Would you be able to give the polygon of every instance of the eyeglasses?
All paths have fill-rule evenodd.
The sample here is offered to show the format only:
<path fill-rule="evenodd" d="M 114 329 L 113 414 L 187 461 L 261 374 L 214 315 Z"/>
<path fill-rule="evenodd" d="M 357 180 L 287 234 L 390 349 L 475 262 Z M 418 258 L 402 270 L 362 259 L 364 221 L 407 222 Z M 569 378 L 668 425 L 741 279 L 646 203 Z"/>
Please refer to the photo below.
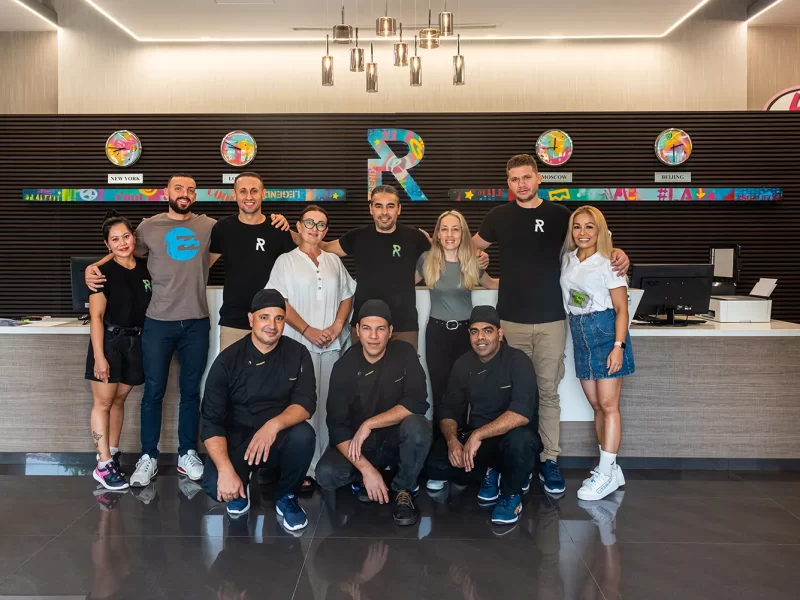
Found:
<path fill-rule="evenodd" d="M 327 228 L 327 223 L 323 221 L 316 222 L 312 219 L 306 219 L 301 221 L 305 228 L 310 230 L 316 228 L 319 232 Z"/>

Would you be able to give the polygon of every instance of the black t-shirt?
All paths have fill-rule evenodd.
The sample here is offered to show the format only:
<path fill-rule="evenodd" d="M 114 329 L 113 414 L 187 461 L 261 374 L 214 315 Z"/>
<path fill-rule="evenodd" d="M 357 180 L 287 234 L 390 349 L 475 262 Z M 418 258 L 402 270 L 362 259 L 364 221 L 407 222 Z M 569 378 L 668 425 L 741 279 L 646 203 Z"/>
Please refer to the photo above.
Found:
<path fill-rule="evenodd" d="M 380 299 L 386 302 L 391 309 L 394 332 L 417 331 L 418 327 L 415 294 L 415 281 L 416 263 L 419 256 L 431 247 L 427 237 L 417 229 L 397 223 L 395 231 L 391 233 L 379 233 L 373 225 L 364 226 L 349 231 L 339 239 L 341 248 L 349 255 L 355 257 L 357 286 L 354 300 L 352 325 L 356 325 L 360 308 L 364 302 L 370 299 Z"/>
<path fill-rule="evenodd" d="M 528 324 L 548 323 L 565 319 L 565 314 L 560 286 L 560 254 L 567 232 L 571 211 L 565 206 L 545 200 L 538 208 L 526 209 L 513 202 L 492 209 L 484 219 L 479 232 L 480 237 L 486 241 L 500 244 L 500 284 L 497 308 L 501 319 L 517 323 Z"/>
<path fill-rule="evenodd" d="M 223 304 L 220 310 L 220 325 L 240 329 L 249 329 L 248 313 L 253 296 L 267 285 L 271 271 L 278 256 L 295 248 L 289 232 L 281 231 L 272 226 L 268 218 L 264 223 L 257 225 L 244 224 L 238 219 L 238 215 L 232 215 L 219 220 L 214 226 L 211 233 L 210 250 L 211 254 L 221 254 L 224 258 L 224 279 Z"/>
<path fill-rule="evenodd" d="M 90 295 L 96 293 L 104 293 L 107 303 L 104 318 L 105 324 L 128 328 L 137 327 L 143 327 L 147 308 L 150 302 L 152 293 L 151 278 L 147 268 L 147 259 L 135 258 L 136 266 L 132 269 L 125 268 L 113 259 L 100 266 L 100 270 L 107 280 L 97 292 L 89 291 Z"/>

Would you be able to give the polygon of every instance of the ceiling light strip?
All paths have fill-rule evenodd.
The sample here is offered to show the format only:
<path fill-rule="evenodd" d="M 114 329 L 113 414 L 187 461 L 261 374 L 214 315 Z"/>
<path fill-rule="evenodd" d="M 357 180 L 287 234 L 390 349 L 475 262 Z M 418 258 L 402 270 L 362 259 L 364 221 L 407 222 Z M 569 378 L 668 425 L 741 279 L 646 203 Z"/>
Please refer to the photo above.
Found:
<path fill-rule="evenodd" d="M 762 15 L 782 2 L 784 0 L 765 0 L 760 2 L 756 2 L 748 7 L 748 17 L 746 23 L 750 23 L 754 20 Z"/>
<path fill-rule="evenodd" d="M 57 14 L 51 9 L 37 2 L 33 2 L 30 0 L 12 0 L 18 5 L 24 8 L 42 20 L 53 26 L 59 30 Z"/>
<path fill-rule="evenodd" d="M 511 36 L 492 35 L 463 37 L 465 41 L 524 41 L 547 40 L 593 40 L 616 39 L 653 39 L 662 38 L 667 36 L 704 6 L 711 0 L 701 0 L 698 4 L 684 15 L 664 32 L 660 34 L 620 34 L 598 35 L 567 35 Z M 137 41 L 144 43 L 260 43 L 268 42 L 279 43 L 296 43 L 319 42 L 320 37 L 287 38 L 271 37 L 235 38 L 222 37 L 180 38 L 140 37 L 100 7 L 92 0 L 83 0 L 88 4 Z M 379 37 L 361 38 L 365 42 L 377 42 L 394 43 L 390 39 Z M 783 0 L 778 0 L 764 10 L 768 10 Z M 442 42 L 455 41 L 451 37 L 449 41 L 443 38 Z M 752 21 L 758 14 L 750 18 Z"/>

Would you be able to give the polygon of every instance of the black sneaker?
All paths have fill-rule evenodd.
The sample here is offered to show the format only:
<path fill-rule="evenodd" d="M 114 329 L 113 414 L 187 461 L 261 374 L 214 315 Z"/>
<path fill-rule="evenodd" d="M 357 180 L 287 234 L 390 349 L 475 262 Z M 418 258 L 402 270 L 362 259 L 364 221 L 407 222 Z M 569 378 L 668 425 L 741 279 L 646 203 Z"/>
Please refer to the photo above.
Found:
<path fill-rule="evenodd" d="M 121 460 L 122 452 L 118 451 L 114 454 L 113 454 L 111 458 L 115 465 L 118 472 L 122 473 L 121 464 Z"/>
<path fill-rule="evenodd" d="M 98 464 L 92 474 L 94 479 L 103 486 L 106 490 L 123 490 L 129 488 L 129 483 L 117 468 L 116 463 L 112 460 L 106 465 L 102 466 Z"/>
<path fill-rule="evenodd" d="M 396 525 L 403 526 L 410 526 L 416 524 L 418 520 L 418 512 L 413 501 L 412 492 L 404 490 L 396 493 L 393 504 L 393 518 Z"/>

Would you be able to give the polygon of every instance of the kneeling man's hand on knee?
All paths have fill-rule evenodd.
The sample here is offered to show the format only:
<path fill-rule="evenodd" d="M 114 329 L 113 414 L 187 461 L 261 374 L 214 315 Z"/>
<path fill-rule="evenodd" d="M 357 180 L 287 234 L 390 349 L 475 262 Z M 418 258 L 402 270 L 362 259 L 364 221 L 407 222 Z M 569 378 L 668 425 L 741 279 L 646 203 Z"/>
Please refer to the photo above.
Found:
<path fill-rule="evenodd" d="M 464 446 L 455 437 L 448 442 L 448 455 L 450 463 L 453 467 L 464 469 L 465 468 L 464 459 Z"/>
<path fill-rule="evenodd" d="M 463 453 L 464 467 L 467 473 L 474 469 L 474 459 L 481 445 L 482 441 L 477 434 L 473 431 L 464 447 Z"/>
<path fill-rule="evenodd" d="M 247 497 L 241 480 L 232 468 L 228 470 L 224 470 L 219 472 L 217 487 L 217 500 L 221 502 L 230 502 L 240 497 L 245 498 Z"/>
<path fill-rule="evenodd" d="M 256 432 L 247 448 L 244 458 L 249 465 L 266 463 L 268 458 L 271 447 L 274 443 L 278 433 L 278 429 L 273 420 L 270 420 Z"/>

